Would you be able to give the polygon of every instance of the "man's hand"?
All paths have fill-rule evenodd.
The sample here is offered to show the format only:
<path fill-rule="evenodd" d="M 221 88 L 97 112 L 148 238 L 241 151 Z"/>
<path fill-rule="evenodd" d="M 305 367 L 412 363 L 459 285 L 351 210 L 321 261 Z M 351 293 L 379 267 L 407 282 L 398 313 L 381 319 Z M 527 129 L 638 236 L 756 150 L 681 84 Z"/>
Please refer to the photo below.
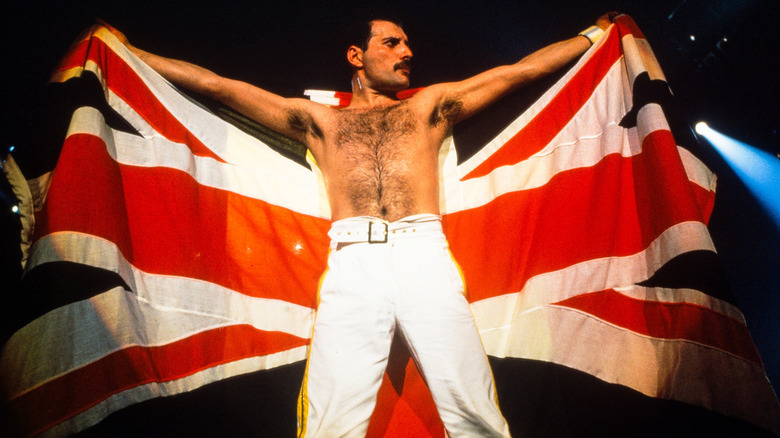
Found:
<path fill-rule="evenodd" d="M 618 15 L 621 15 L 615 11 L 611 11 L 599 17 L 596 22 L 596 26 L 605 31 L 612 23 L 612 19 Z"/>

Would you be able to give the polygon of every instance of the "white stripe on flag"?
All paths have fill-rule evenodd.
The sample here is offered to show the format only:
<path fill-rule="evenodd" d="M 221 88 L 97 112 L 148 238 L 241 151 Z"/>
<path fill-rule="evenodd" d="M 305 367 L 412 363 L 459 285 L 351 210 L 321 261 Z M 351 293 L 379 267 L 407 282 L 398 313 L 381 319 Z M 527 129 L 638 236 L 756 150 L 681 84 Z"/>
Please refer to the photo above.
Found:
<path fill-rule="evenodd" d="M 676 256 L 692 250 L 708 249 L 714 251 L 714 246 L 705 225 L 699 222 L 685 222 L 669 228 L 643 251 L 630 256 L 595 259 L 576 264 L 557 271 L 545 273 L 529 279 L 521 291 L 482 300 L 471 304 L 472 311 L 483 338 L 483 342 L 488 354 L 501 357 L 507 356 L 508 340 L 512 335 L 514 320 L 519 315 L 531 309 L 557 302 L 585 293 L 624 287 L 647 279 L 659 268 Z"/>
<path fill-rule="evenodd" d="M 75 110 L 67 136 L 86 134 L 98 137 L 104 142 L 109 153 L 118 163 L 142 167 L 165 167 L 184 171 L 200 184 L 228 191 L 290 209 L 300 213 L 321 217 L 328 208 L 326 199 L 315 173 L 282 156 L 258 141 L 239 132 L 235 135 L 247 144 L 243 145 L 251 152 L 239 164 L 223 163 L 211 158 L 195 156 L 186 145 L 168 140 L 160 136 L 145 138 L 112 129 L 106 125 L 102 114 L 94 108 L 84 107 Z"/>
<path fill-rule="evenodd" d="M 201 280 L 150 274 L 139 270 L 127 262 L 113 243 L 93 236 L 76 233 L 56 233 L 43 238 L 35 244 L 33 266 L 51 261 L 70 261 L 119 273 L 135 292 L 117 289 L 55 309 L 33 321 L 15 333 L 6 343 L 0 366 L 9 394 L 15 397 L 68 371 L 88 364 L 112 352 L 132 345 L 147 346 L 163 345 L 191 335 L 220 327 L 238 324 L 248 324 L 260 330 L 284 332 L 305 339 L 310 337 L 315 313 L 314 309 L 279 300 L 251 297 Z M 155 321 L 154 325 L 143 325 L 143 331 L 138 331 L 138 321 Z M 20 363 L 37 363 L 34 369 L 16 365 Z M 87 345 L 91 347 L 73 349 L 73 345 Z M 70 358 L 66 364 L 62 358 Z"/>
<path fill-rule="evenodd" d="M 466 161 L 459 165 L 459 171 L 461 175 L 466 175 L 472 171 L 500 148 L 503 146 L 505 142 L 537 116 L 545 107 L 553 101 L 558 94 L 566 85 L 579 71 L 608 38 L 614 30 L 613 26 L 579 59 L 575 65 L 571 68 L 529 108 L 507 126 L 498 137 L 504 138 L 501 140 L 493 140 L 483 147 L 476 153 Z M 617 62 L 614 64 L 618 65 L 621 63 Z"/>
<path fill-rule="evenodd" d="M 555 306 L 542 306 L 525 313 L 513 323 L 507 356 L 555 363 L 585 372 L 607 382 L 626 386 L 649 396 L 676 400 L 707 408 L 731 416 L 747 420 L 771 430 L 774 425 L 777 402 L 761 365 L 729 353 L 687 340 L 675 339 L 661 339 L 639 334 L 610 324 L 575 309 Z M 740 383 L 734 382 L 737 375 Z"/>
<path fill-rule="evenodd" d="M 144 401 L 163 396 L 169 396 L 186 393 L 210 383 L 260 370 L 269 369 L 305 360 L 307 352 L 307 347 L 298 347 L 293 349 L 265 356 L 248 358 L 208 368 L 192 375 L 177 380 L 162 382 L 156 382 L 134 387 L 110 396 L 101 402 L 43 432 L 40 437 L 62 437 L 74 434 L 97 424 L 111 414 L 124 408 Z"/>

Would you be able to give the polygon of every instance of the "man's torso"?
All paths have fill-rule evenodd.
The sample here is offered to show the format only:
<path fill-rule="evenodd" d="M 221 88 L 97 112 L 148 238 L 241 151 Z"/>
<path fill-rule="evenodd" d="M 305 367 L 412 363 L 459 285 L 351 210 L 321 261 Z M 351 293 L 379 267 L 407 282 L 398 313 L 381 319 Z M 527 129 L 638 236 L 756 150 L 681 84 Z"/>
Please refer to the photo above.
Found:
<path fill-rule="evenodd" d="M 313 120 L 319 133 L 308 145 L 318 162 L 324 176 L 331 206 L 333 220 L 359 216 L 372 216 L 392 221 L 415 214 L 426 213 L 439 214 L 438 150 L 449 127 L 431 105 L 416 96 L 411 99 L 377 107 L 333 109 L 316 113 Z"/>

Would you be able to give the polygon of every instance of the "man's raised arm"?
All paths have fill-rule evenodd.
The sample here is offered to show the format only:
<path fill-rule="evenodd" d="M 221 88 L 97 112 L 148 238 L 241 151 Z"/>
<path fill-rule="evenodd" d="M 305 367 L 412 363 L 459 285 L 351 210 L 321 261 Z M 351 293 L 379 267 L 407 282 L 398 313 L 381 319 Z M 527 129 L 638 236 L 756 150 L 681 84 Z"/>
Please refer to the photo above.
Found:
<path fill-rule="evenodd" d="M 618 14 L 611 12 L 600 17 L 595 27 L 573 38 L 549 45 L 523 58 L 515 64 L 496 67 L 460 82 L 441 84 L 430 87 L 432 93 L 439 93 L 440 106 L 452 107 L 453 103 L 458 107 L 456 115 L 449 120 L 453 123 L 462 120 L 481 110 L 506 94 L 560 69 L 585 52 L 595 40 L 591 34 L 595 33 L 599 34 L 611 26 L 611 19 Z"/>
<path fill-rule="evenodd" d="M 310 112 L 316 104 L 308 100 L 285 98 L 247 83 L 223 77 L 207 69 L 188 62 L 159 56 L 133 46 L 122 32 L 103 22 L 102 24 L 110 31 L 129 49 L 144 62 L 166 79 L 179 86 L 216 100 L 252 119 L 282 134 L 308 144 L 307 137 L 318 130 L 312 125 Z"/>

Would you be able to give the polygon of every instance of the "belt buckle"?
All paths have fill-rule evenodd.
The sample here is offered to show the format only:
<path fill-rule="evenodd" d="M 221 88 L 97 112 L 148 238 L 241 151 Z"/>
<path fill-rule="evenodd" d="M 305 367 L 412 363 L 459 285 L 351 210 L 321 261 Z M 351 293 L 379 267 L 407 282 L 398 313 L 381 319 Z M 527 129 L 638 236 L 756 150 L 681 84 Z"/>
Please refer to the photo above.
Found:
<path fill-rule="evenodd" d="M 383 243 L 388 243 L 388 223 L 384 222 L 369 222 L 368 227 L 368 244 Z M 373 240 L 373 225 L 384 225 L 384 233 L 383 231 L 384 240 Z"/>

